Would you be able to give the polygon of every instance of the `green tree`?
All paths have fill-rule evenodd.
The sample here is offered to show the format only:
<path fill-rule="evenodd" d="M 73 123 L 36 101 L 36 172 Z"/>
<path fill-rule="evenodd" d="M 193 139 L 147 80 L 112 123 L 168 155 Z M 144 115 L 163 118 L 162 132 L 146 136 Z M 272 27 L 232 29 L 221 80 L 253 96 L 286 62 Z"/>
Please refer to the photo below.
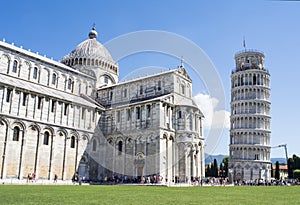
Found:
<path fill-rule="evenodd" d="M 280 172 L 279 167 L 279 163 L 280 162 L 276 161 L 275 168 L 275 179 L 280 179 Z"/>
<path fill-rule="evenodd" d="M 273 164 L 271 162 L 271 178 L 275 177 L 274 176 Z"/>
<path fill-rule="evenodd" d="M 300 158 L 296 155 L 294 153 L 293 158 L 294 163 L 293 166 L 294 171 L 296 169 L 300 169 Z"/>
<path fill-rule="evenodd" d="M 225 172 L 223 164 L 224 163 L 220 163 L 219 173 L 219 177 L 225 178 L 224 177 L 224 170 Z"/>
<path fill-rule="evenodd" d="M 300 169 L 297 169 L 293 171 L 293 174 L 294 178 L 300 180 Z"/>
<path fill-rule="evenodd" d="M 293 158 L 289 158 L 288 161 L 288 165 L 287 163 L 288 169 L 288 178 L 294 178 L 293 171 L 293 166 L 294 162 Z"/>
<path fill-rule="evenodd" d="M 212 173 L 213 171 L 213 177 L 218 177 L 218 164 L 216 159 L 214 159 L 213 167 L 212 171 L 213 169 Z"/>
<path fill-rule="evenodd" d="M 300 158 L 296 155 L 294 154 L 291 159 L 290 157 L 288 160 L 288 177 L 290 178 L 294 178 L 294 170 L 300 169 Z"/>
<path fill-rule="evenodd" d="M 224 177 L 228 177 L 228 157 L 224 157 L 226 158 L 223 158 L 222 163 L 223 163 Z"/>
<path fill-rule="evenodd" d="M 207 177 L 211 177 L 211 167 L 209 163 L 206 167 L 206 171 L 205 176 Z"/>

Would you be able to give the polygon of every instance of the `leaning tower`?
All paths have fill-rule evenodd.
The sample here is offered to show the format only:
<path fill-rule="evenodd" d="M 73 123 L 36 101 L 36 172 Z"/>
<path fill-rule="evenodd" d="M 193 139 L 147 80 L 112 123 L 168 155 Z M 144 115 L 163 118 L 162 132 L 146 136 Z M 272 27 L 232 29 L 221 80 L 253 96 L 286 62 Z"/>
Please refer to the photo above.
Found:
<path fill-rule="evenodd" d="M 231 181 L 251 180 L 260 179 L 269 179 L 270 177 L 271 166 L 270 155 L 270 118 L 270 75 L 268 71 L 264 66 L 264 54 L 260 52 L 250 50 L 246 50 L 235 54 L 236 69 L 232 71 L 231 80 L 231 124 L 230 135 L 229 158 L 229 177 Z"/>

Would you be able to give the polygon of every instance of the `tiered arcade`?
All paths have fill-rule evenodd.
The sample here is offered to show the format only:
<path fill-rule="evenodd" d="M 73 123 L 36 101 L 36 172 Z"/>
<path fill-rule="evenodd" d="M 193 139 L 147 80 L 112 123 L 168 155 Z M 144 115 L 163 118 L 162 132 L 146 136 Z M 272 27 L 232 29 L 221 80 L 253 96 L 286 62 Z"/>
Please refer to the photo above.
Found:
<path fill-rule="evenodd" d="M 256 51 L 245 51 L 235 54 L 236 67 L 231 76 L 231 120 L 229 158 L 229 176 L 232 181 L 252 180 L 265 179 L 269 179 L 271 166 L 270 161 L 270 108 L 270 75 L 264 66 L 264 54 Z"/>

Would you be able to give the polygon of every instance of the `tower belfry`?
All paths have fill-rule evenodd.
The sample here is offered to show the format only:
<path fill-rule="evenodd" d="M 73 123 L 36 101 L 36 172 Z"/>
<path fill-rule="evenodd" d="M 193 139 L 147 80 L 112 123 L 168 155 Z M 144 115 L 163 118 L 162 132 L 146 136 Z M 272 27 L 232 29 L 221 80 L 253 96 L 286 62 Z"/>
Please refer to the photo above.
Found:
<path fill-rule="evenodd" d="M 270 133 L 271 135 L 270 126 L 270 75 L 268 71 L 264 66 L 264 54 L 260 52 L 249 50 L 245 50 L 235 55 L 236 69 L 232 72 L 231 79 L 231 116 L 229 156 L 229 176 L 231 181 L 263 179 L 269 179 L 270 177 L 271 164 L 270 159 Z"/>

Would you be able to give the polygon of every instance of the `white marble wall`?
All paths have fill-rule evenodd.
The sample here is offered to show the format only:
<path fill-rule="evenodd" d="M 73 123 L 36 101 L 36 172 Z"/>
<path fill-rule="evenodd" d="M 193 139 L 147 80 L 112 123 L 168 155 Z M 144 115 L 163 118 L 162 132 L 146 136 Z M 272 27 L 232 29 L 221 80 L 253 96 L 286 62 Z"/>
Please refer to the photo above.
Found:
<path fill-rule="evenodd" d="M 0 44 L 0 77 L 5 80 L 0 82 L 0 163 L 0 178 L 24 178 L 30 173 L 36 172 L 37 178 L 52 179 L 56 173 L 60 179 L 71 179 L 78 167 L 80 160 L 98 122 L 99 114 L 95 107 L 81 102 L 87 102 L 80 97 L 80 94 L 92 95 L 94 91 L 94 79 L 57 62 L 2 42 Z M 14 130 L 16 127 L 20 130 L 18 140 L 13 140 Z M 46 131 L 50 134 L 48 144 L 44 144 L 44 135 Z M 74 138 L 74 149 L 71 145 L 72 138 Z M 71 87 L 68 87 L 68 80 L 71 79 Z M 65 98 L 67 94 L 72 98 L 70 100 Z M 57 78 L 52 82 L 53 73 Z M 47 90 L 52 92 L 44 92 Z"/>

